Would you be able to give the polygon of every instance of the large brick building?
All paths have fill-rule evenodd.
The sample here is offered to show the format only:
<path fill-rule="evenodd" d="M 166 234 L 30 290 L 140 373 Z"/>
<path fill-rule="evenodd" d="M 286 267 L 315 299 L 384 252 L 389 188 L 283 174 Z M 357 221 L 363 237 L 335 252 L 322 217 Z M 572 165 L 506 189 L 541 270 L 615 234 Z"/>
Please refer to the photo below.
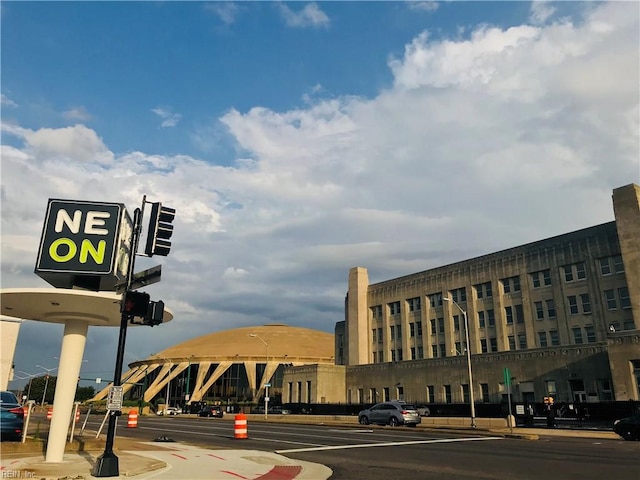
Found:
<path fill-rule="evenodd" d="M 344 321 L 336 325 L 336 367 L 314 371 L 308 367 L 286 369 L 283 397 L 295 401 L 316 403 L 322 400 L 297 395 L 299 384 L 344 383 L 345 393 L 324 398 L 329 402 L 366 403 L 398 398 L 414 402 L 460 403 L 470 401 L 466 353 L 465 314 L 468 319 L 474 395 L 477 402 L 500 402 L 506 394 L 503 377 L 504 367 L 511 371 L 513 396 L 516 401 L 541 401 L 544 396 L 553 396 L 559 401 L 640 400 L 640 186 L 633 184 L 613 190 L 615 221 L 433 269 L 369 285 L 367 268 L 357 267 L 350 269 Z"/>

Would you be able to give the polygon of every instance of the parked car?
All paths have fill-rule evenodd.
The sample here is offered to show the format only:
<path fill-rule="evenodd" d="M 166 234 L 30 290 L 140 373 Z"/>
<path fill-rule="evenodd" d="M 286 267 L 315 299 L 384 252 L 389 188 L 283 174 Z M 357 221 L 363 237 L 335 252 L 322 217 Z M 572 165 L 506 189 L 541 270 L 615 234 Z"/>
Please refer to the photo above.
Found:
<path fill-rule="evenodd" d="M 624 439 L 627 440 L 640 440 L 640 414 L 634 416 L 620 419 L 615 421 L 613 427 L 613 431 Z"/>
<path fill-rule="evenodd" d="M 24 421 L 24 411 L 17 398 L 12 392 L 6 391 L 0 391 L 0 436 L 4 439 L 20 439 L 23 433 Z"/>
<path fill-rule="evenodd" d="M 169 407 L 165 409 L 161 409 L 157 411 L 157 415 L 161 416 L 166 415 L 171 416 L 175 415 L 179 415 L 181 412 L 180 408 L 174 407 Z"/>
<path fill-rule="evenodd" d="M 417 411 L 415 406 L 400 402 L 383 402 L 375 405 L 368 409 L 363 410 L 359 412 L 358 417 L 359 423 L 365 425 L 372 424 L 376 424 L 396 426 L 400 425 L 415 426 L 421 423 L 421 418 Z"/>
<path fill-rule="evenodd" d="M 223 418 L 224 414 L 222 407 L 218 406 L 205 406 L 199 411 L 198 416 L 201 417 L 212 417 Z"/>
<path fill-rule="evenodd" d="M 418 413 L 421 417 L 425 417 L 429 416 L 431 412 L 429 407 L 425 405 L 418 405 L 416 408 L 416 409 Z"/>

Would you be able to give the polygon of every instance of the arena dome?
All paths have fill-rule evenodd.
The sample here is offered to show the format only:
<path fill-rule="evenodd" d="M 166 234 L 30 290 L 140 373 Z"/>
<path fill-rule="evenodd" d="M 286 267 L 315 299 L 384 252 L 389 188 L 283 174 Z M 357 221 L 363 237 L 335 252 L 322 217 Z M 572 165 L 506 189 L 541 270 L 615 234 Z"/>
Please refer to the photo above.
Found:
<path fill-rule="evenodd" d="M 255 401 L 262 396 L 265 384 L 270 384 L 269 396 L 277 403 L 281 393 L 283 369 L 287 366 L 318 364 L 334 365 L 334 335 L 326 332 L 280 324 L 270 324 L 261 326 L 247 327 L 217 332 L 192 339 L 168 348 L 146 359 L 129 364 L 130 370 L 121 376 L 124 391 L 131 398 L 140 398 L 149 403 L 162 397 L 168 399 L 168 404 L 178 406 L 204 401 L 248 402 Z M 102 400 L 107 396 L 109 386 L 96 395 L 92 400 Z"/>

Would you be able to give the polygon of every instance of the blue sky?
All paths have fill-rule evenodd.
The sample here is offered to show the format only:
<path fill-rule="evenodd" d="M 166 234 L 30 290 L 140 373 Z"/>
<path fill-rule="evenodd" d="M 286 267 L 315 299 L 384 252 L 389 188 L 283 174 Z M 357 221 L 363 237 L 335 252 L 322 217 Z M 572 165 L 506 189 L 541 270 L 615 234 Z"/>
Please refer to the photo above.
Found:
<path fill-rule="evenodd" d="M 181 341 L 218 330 L 276 322 L 329 331 L 342 319 L 348 272 L 353 265 L 367 267 L 373 283 L 612 220 L 611 189 L 639 181 L 639 6 L 638 2 L 3 2 L 0 8 L 2 27 L 2 237 L 0 269 L 2 288 L 47 286 L 33 271 L 47 198 L 124 202 L 132 212 L 144 196 L 177 209 L 173 254 L 163 260 L 163 281 L 148 290 L 175 312 L 175 321 L 152 330 L 129 332 L 126 361 L 143 358 Z M 59 352 L 60 326 L 24 322 L 15 359 L 18 369 L 34 373 L 36 364 L 51 365 Z M 116 351 L 117 332 L 90 329 L 84 370 L 107 378 Z M 140 259 L 140 270 L 158 263 Z"/>

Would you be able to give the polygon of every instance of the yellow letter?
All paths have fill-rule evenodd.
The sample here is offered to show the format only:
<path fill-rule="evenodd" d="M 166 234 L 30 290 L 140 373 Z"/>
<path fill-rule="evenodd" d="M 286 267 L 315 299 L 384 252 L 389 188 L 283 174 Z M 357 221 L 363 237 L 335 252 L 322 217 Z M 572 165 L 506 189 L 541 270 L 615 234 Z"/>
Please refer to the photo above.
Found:
<path fill-rule="evenodd" d="M 83 239 L 81 246 L 80 255 L 79 259 L 81 263 L 86 263 L 89 253 L 97 264 L 102 264 L 104 261 L 106 246 L 106 240 L 100 240 L 96 249 L 88 239 Z"/>
<path fill-rule="evenodd" d="M 70 239 L 66 238 L 62 238 L 54 240 L 49 248 L 49 254 L 52 259 L 57 262 L 62 263 L 66 262 L 72 259 L 75 255 L 77 251 L 77 247 L 74 242 Z M 57 251 L 59 246 L 66 245 L 69 249 L 68 253 L 62 256 L 58 255 Z"/>

